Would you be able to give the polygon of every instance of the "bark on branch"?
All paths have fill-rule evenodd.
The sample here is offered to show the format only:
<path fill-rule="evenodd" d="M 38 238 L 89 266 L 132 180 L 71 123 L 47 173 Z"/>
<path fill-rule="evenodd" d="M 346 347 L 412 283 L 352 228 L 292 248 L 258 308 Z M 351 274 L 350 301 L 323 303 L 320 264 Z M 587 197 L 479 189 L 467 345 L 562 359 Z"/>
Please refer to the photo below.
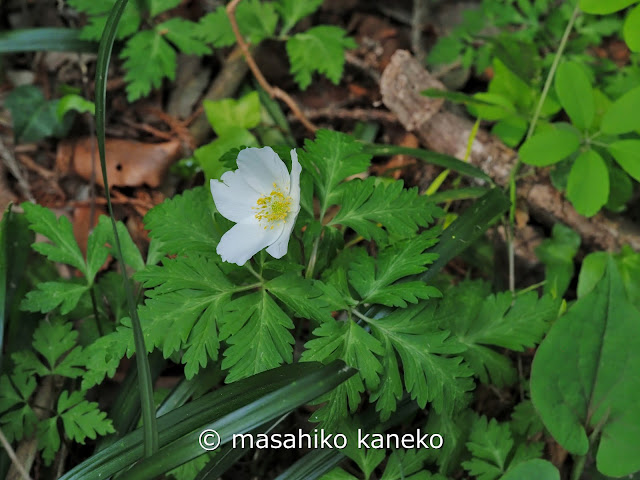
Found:
<path fill-rule="evenodd" d="M 469 119 L 443 109 L 443 100 L 423 96 L 419 93 L 428 88 L 446 88 L 436 79 L 407 51 L 398 50 L 392 57 L 381 78 L 381 91 L 384 104 L 395 114 L 406 129 L 415 133 L 426 148 L 463 159 L 473 124 Z M 537 169 L 534 173 L 519 180 L 517 186 L 517 201 L 539 220 L 549 225 L 559 222 L 566 224 L 580 234 L 585 244 L 605 250 L 618 250 L 627 243 L 635 250 L 640 250 L 640 227 L 617 215 L 599 213 L 590 219 L 578 214 L 569 202 L 551 185 L 547 172 Z M 470 161 L 494 179 L 497 184 L 503 187 L 508 185 L 510 172 L 517 158 L 517 153 L 481 128 L 473 143 Z"/>

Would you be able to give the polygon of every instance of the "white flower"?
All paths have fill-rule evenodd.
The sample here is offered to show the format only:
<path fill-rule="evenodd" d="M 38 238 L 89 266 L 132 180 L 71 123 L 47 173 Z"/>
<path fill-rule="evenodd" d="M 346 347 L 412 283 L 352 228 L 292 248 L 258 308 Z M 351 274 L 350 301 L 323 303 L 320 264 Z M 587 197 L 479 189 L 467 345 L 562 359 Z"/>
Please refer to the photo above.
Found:
<path fill-rule="evenodd" d="M 237 160 L 238 169 L 224 173 L 220 180 L 211 180 L 210 184 L 212 196 L 218 210 L 224 217 L 236 223 L 221 239 L 216 250 L 224 261 L 241 265 L 266 246 L 269 254 L 278 259 L 287 253 L 289 239 L 300 209 L 300 179 L 301 168 L 295 148 L 291 150 L 292 169 L 290 175 L 284 163 L 270 146 L 262 148 L 247 148 L 239 152 Z"/>

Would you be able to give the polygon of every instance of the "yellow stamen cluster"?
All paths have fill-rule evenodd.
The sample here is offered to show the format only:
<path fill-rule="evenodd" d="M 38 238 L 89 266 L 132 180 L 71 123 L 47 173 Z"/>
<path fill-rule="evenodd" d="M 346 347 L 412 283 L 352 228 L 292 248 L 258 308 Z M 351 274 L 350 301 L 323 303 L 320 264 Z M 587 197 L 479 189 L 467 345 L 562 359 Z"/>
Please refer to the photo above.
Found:
<path fill-rule="evenodd" d="M 280 221 L 286 222 L 286 218 L 291 210 L 291 204 L 292 200 L 290 196 L 285 196 L 278 186 L 273 182 L 273 189 L 269 194 L 261 196 L 257 201 L 257 207 L 251 207 L 259 212 L 254 217 L 260 221 L 265 221 L 272 226 L 269 227 L 273 229 L 276 223 Z M 267 225 L 263 228 L 267 229 Z"/>

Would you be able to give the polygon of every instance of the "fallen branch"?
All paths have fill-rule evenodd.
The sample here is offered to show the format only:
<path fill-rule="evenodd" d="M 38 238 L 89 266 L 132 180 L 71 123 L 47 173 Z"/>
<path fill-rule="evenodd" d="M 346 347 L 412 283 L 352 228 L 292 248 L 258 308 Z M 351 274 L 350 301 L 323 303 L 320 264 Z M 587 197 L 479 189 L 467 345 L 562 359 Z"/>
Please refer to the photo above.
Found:
<path fill-rule="evenodd" d="M 407 130 L 413 131 L 428 149 L 463 159 L 473 124 L 469 119 L 442 109 L 443 100 L 425 97 L 420 92 L 429 88 L 446 88 L 435 78 L 407 51 L 398 50 L 392 57 L 381 78 L 381 90 L 384 104 L 394 113 Z M 585 244 L 605 250 L 618 250 L 626 243 L 636 250 L 640 250 L 640 227 L 619 216 L 602 212 L 590 218 L 578 214 L 570 203 L 552 186 L 545 170 L 538 169 L 530 175 L 525 175 L 518 181 L 517 201 L 540 221 L 548 225 L 560 222 L 572 228 L 580 234 Z M 485 130 L 480 129 L 472 145 L 470 161 L 494 179 L 499 186 L 507 187 L 511 170 L 517 159 L 517 153 Z"/>

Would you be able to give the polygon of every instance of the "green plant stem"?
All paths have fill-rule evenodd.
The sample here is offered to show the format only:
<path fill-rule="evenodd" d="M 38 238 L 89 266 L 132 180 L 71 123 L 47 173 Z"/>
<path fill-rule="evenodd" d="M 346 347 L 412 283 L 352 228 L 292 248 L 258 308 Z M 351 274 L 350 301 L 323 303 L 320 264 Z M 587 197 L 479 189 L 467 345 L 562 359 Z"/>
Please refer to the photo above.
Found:
<path fill-rule="evenodd" d="M 250 261 L 249 261 L 244 264 L 244 265 L 247 270 L 255 277 L 259 280 L 260 284 L 258 285 L 261 285 L 264 280 L 263 279 L 260 274 L 257 273 L 253 268 L 250 263 Z"/>
<path fill-rule="evenodd" d="M 95 285 L 91 285 L 89 289 L 92 305 L 94 315 L 98 332 L 101 337 L 105 335 L 101 324 L 97 307 L 97 302 L 95 292 Z"/>
<path fill-rule="evenodd" d="M 138 314 L 134 297 L 124 264 L 121 245 L 111 203 L 106 165 L 105 142 L 106 100 L 106 85 L 109 63 L 119 21 L 127 4 L 127 0 L 117 0 L 114 5 L 107 20 L 98 51 L 95 86 L 96 118 L 96 126 L 99 154 L 108 209 L 113 229 L 117 258 L 123 268 L 121 268 L 134 337 L 140 391 L 144 441 L 144 456 L 150 456 L 158 450 L 158 433 L 153 395 L 153 385 L 144 338 Z"/>
<path fill-rule="evenodd" d="M 319 246 L 320 238 L 322 231 L 321 231 L 314 241 L 308 264 L 305 273 L 305 278 L 307 279 L 312 278 L 316 263 L 317 259 L 317 254 Z"/>
<path fill-rule="evenodd" d="M 548 95 L 554 76 L 567 44 L 576 19 L 580 13 L 579 3 L 576 0 L 576 5 L 566 27 L 561 41 L 546 79 L 544 87 L 535 109 L 534 114 L 525 138 L 526 142 L 533 134 L 541 113 L 543 105 Z M 509 287 L 511 291 L 515 293 L 515 261 L 514 238 L 515 233 L 514 229 L 516 206 L 516 176 L 521 164 L 519 156 L 511 170 L 509 181 L 509 195 L 511 203 L 507 239 L 508 237 Z"/>

